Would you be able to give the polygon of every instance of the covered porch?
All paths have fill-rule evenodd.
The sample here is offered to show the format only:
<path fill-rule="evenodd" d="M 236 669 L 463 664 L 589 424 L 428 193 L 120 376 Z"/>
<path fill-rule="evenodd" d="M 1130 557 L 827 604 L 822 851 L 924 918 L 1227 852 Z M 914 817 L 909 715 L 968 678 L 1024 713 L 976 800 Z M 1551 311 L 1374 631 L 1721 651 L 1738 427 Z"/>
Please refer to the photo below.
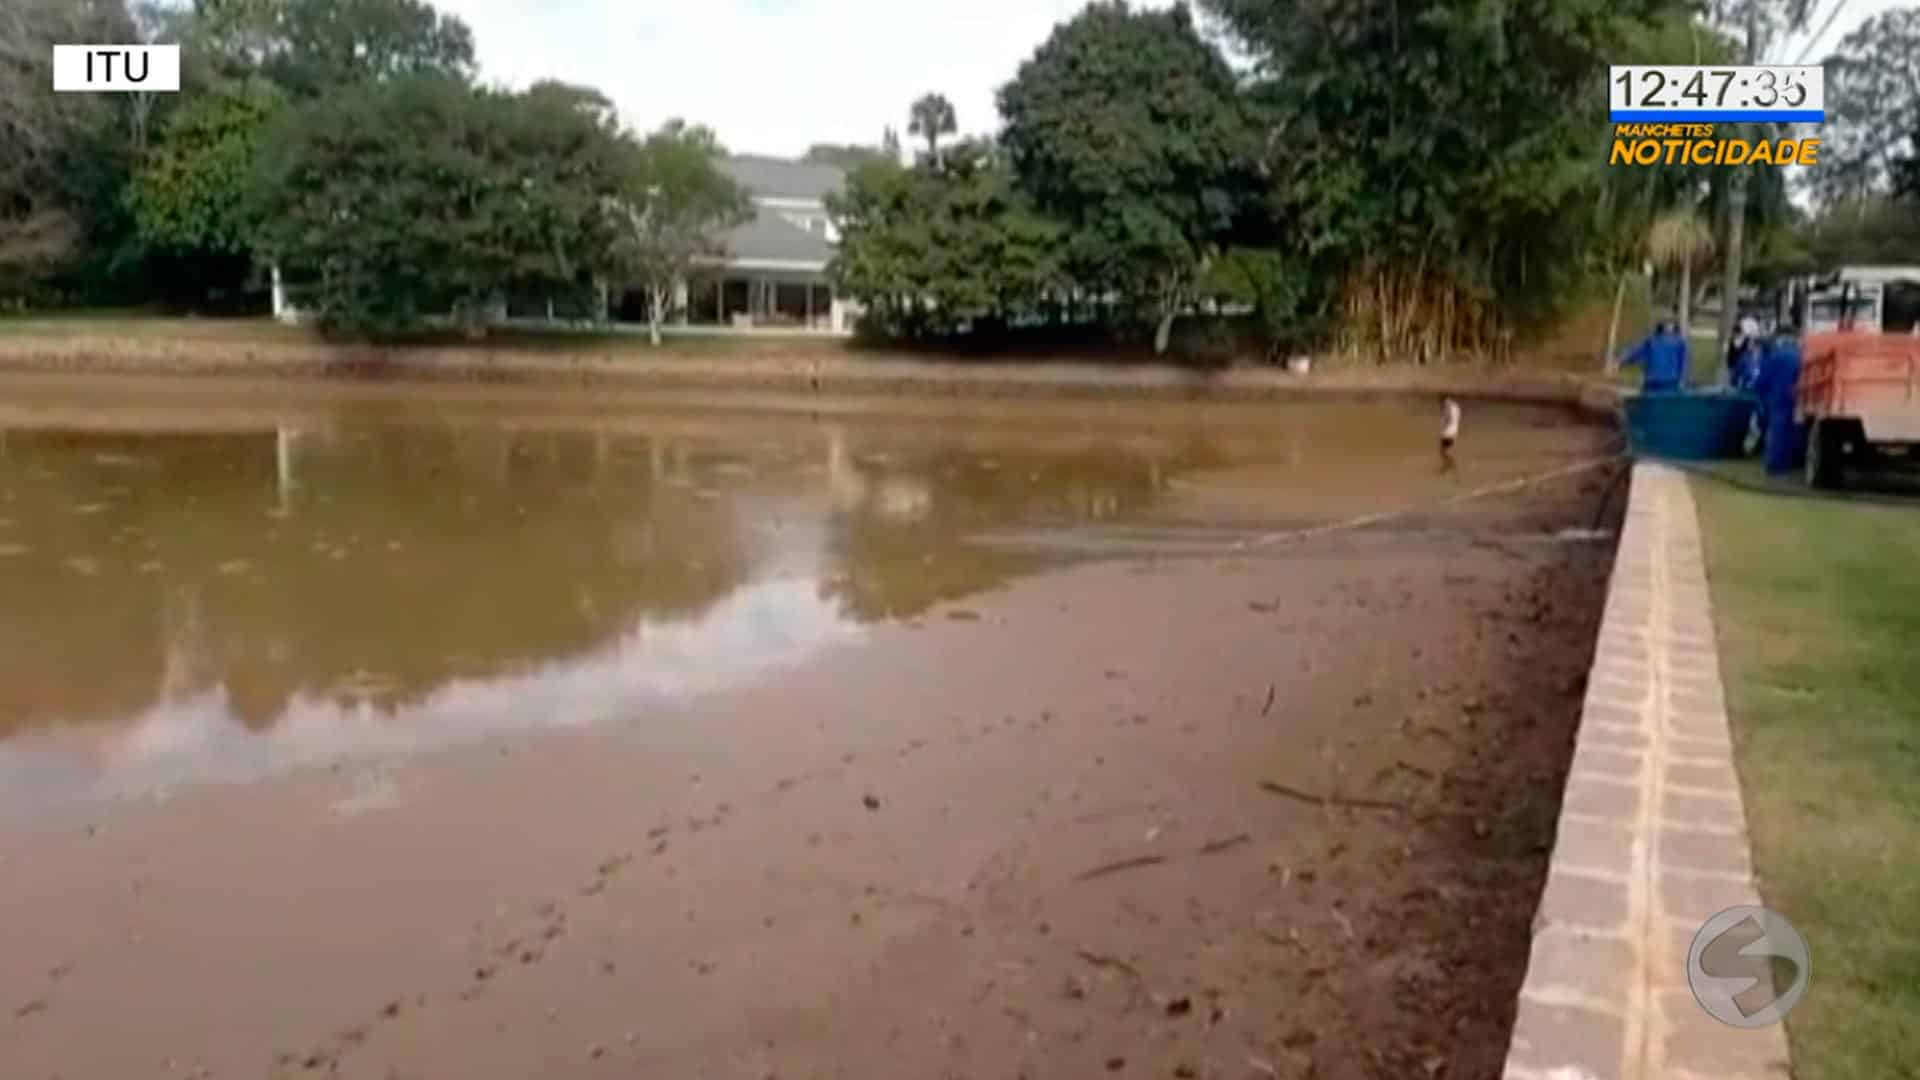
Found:
<path fill-rule="evenodd" d="M 763 329 L 796 332 L 849 333 L 853 330 L 844 305 L 836 299 L 832 288 L 822 272 L 759 270 L 724 268 L 689 283 L 682 311 L 686 325 L 748 330 Z"/>

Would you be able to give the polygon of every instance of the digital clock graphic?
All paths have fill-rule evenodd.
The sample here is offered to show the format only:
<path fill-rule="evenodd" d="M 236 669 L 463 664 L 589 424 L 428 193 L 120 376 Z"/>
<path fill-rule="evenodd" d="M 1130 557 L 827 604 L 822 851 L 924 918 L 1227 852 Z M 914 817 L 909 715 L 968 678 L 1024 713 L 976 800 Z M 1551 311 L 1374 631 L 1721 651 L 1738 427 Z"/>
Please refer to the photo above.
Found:
<path fill-rule="evenodd" d="M 1712 123 L 1723 122 L 1823 123 L 1825 119 L 1824 94 L 1824 69 L 1818 65 L 1801 66 L 1612 66 L 1609 70 L 1609 104 L 1611 123 L 1680 122 Z"/>

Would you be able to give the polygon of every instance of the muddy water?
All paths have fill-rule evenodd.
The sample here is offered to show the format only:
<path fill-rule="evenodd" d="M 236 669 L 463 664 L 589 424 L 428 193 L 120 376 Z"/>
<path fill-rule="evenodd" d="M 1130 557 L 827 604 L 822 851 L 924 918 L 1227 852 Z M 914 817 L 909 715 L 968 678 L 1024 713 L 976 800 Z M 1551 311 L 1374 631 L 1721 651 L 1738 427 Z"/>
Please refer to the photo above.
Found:
<path fill-rule="evenodd" d="M 1201 546 L 1450 493 L 1592 453 L 1593 436 L 1559 410 L 1469 405 L 1458 474 L 1437 476 L 1433 402 L 1252 406 L 996 403 L 892 405 L 766 400 L 745 411 L 694 398 L 551 392 L 20 378 L 0 380 L 0 815 L 263 775 L 353 757 L 399 755 L 526 728 L 645 723 L 650 712 L 810 662 L 872 631 L 1068 560 L 1099 555 L 1101 545 L 1020 542 L 1050 536 L 1097 537 Z"/>

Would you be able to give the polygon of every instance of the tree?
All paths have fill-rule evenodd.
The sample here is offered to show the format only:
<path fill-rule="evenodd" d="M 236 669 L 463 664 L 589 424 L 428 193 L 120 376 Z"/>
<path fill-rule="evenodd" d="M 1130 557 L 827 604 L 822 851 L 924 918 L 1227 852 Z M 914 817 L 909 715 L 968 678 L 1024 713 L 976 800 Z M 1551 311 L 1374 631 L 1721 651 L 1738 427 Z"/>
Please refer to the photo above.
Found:
<path fill-rule="evenodd" d="M 927 93 L 914 102 L 910 110 L 909 133 L 926 139 L 928 144 L 928 158 L 937 158 L 939 137 L 957 132 L 957 119 L 954 107 L 946 97 L 937 93 Z"/>
<path fill-rule="evenodd" d="M 1619 323 L 1630 279 L 1640 273 L 1652 249 L 1665 247 L 1649 237 L 1663 216 L 1678 215 L 1679 219 L 1697 220 L 1701 203 L 1710 203 L 1723 192 L 1727 170 L 1712 166 L 1676 165 L 1654 169 L 1609 164 L 1600 178 L 1593 218 L 1585 225 L 1592 231 L 1588 260 L 1596 273 L 1614 282 L 1612 312 L 1601 358 L 1608 371 L 1614 367 L 1618 353 Z M 1630 25 L 1624 29 L 1619 63 L 1655 65 L 1709 65 L 1734 63 L 1739 55 L 1738 43 L 1702 24 L 1691 9 L 1675 9 L 1644 25 Z M 1755 213 L 1769 213 L 1785 205 L 1784 187 L 1763 187 L 1763 198 L 1755 203 Z M 1696 257 L 1712 247 L 1710 235 L 1703 245 L 1693 238 Z M 1692 293 L 1690 280 L 1683 290 L 1690 315 Z M 1778 204 L 1764 196 L 1778 192 Z"/>
<path fill-rule="evenodd" d="M 470 332 L 480 332 L 488 312 L 510 288 L 573 288 L 606 263 L 617 235 L 609 204 L 626 191 L 623 149 L 618 139 L 569 95 L 546 92 L 518 95 L 473 88 L 454 78 L 430 74 L 362 84 L 282 114 L 267 134 L 250 184 L 262 251 L 294 272 L 314 278 L 312 299 L 324 329 L 385 335 L 418 329 L 453 313 Z"/>
<path fill-rule="evenodd" d="M 223 81 L 195 95 L 170 114 L 134 176 L 126 194 L 142 239 L 152 247 L 185 251 L 201 250 L 221 254 L 245 254 L 251 245 L 253 223 L 246 218 L 236 194 L 243 191 L 251 173 L 263 129 L 284 102 L 275 86 L 257 77 L 239 81 Z"/>
<path fill-rule="evenodd" d="M 1830 122 L 1821 129 L 1824 140 L 1820 163 L 1810 174 L 1809 181 L 1817 199 L 1825 204 L 1889 191 L 1897 176 L 1897 162 L 1917 148 L 1909 139 L 1920 127 L 1920 6 L 1894 9 L 1865 20 L 1825 61 Z"/>
<path fill-rule="evenodd" d="M 1174 318 L 1191 298 L 1195 283 L 1244 204 L 1254 146 L 1231 69 L 1221 55 L 1198 36 L 1187 8 L 1134 12 L 1123 2 L 1095 3 L 1058 28 L 998 94 L 1005 125 L 1002 139 L 1021 184 L 1039 207 L 1066 225 L 1066 261 L 1077 283 L 1095 294 L 1116 293 L 1134 310 L 1152 313 L 1155 352 L 1165 351 Z"/>
<path fill-rule="evenodd" d="M 1805 28 L 1811 15 L 1814 0 L 1709 0 L 1705 8 L 1709 25 L 1740 39 L 1744 49 L 1744 64 L 1764 63 L 1771 48 L 1787 35 Z M 1738 309 L 1738 301 L 1743 275 L 1744 243 L 1749 187 L 1755 171 L 1752 165 L 1731 169 L 1726 206 L 1722 296 L 1716 345 L 1717 354 L 1724 355 L 1731 346 Z"/>
<path fill-rule="evenodd" d="M 357 83 L 434 72 L 460 80 L 470 79 L 475 67 L 472 31 L 458 18 L 440 13 L 424 0 L 202 0 L 196 7 L 196 45 L 212 59 L 220 74 L 231 78 L 258 72 L 298 99 L 318 97 Z"/>
<path fill-rule="evenodd" d="M 1048 296 L 1061 294 L 1065 285 L 1058 257 L 1060 228 L 1036 212 L 1019 190 L 1004 156 L 982 140 L 964 140 L 950 147 L 940 160 L 907 169 L 896 162 L 871 162 L 853 170 L 843 192 L 828 199 L 840 236 L 839 248 L 829 270 L 838 288 L 862 301 L 868 310 L 869 325 L 883 333 L 910 336 L 950 334 L 968 326 L 977 334 L 1038 315 Z"/>
<path fill-rule="evenodd" d="M 1598 88 L 1630 30 L 1672 6 L 1664 0 L 1503 0 L 1436 0 L 1382 4 L 1329 0 L 1207 0 L 1208 6 L 1254 62 L 1249 93 L 1258 107 L 1265 136 L 1263 166 L 1271 214 L 1293 231 L 1292 243 L 1321 275 L 1341 282 L 1341 341 L 1355 354 L 1426 357 L 1496 346 L 1515 325 L 1546 316 L 1583 273 L 1595 233 L 1568 225 L 1585 219 L 1598 187 L 1596 132 L 1605 124 Z"/>
<path fill-rule="evenodd" d="M 52 93 L 51 58 L 54 43 L 139 40 L 122 0 L 9 0 L 0 6 L 0 222 L 0 292 L 24 288 L 85 253 L 89 239 L 98 241 L 114 210 L 113 194 L 125 172 L 129 151 L 122 96 Z"/>
<path fill-rule="evenodd" d="M 1207 281 L 1207 291 L 1216 298 L 1231 303 L 1245 304 L 1251 308 L 1265 337 L 1270 356 L 1291 339 L 1299 339 L 1308 328 L 1302 325 L 1303 310 L 1311 293 L 1311 282 L 1306 267 L 1294 256 L 1284 250 L 1260 247 L 1234 247 L 1226 250 L 1211 268 Z"/>
<path fill-rule="evenodd" d="M 1680 268 L 1680 278 L 1677 288 L 1677 321 L 1683 335 L 1691 333 L 1692 270 L 1702 256 L 1711 252 L 1713 245 L 1712 225 L 1692 208 L 1683 206 L 1668 210 L 1655 219 L 1648 233 L 1647 254 L 1656 265 Z"/>
<path fill-rule="evenodd" d="M 1893 166 L 1893 185 L 1896 196 L 1920 202 L 1920 117 L 1916 117 L 1909 138 L 1909 155 L 1903 160 L 1895 162 Z"/>
<path fill-rule="evenodd" d="M 688 280 L 699 257 L 723 254 L 723 230 L 750 219 L 753 212 L 749 197 L 716 163 L 723 152 L 711 130 L 674 119 L 645 139 L 634 156 L 616 203 L 621 230 L 611 253 L 611 266 L 626 279 L 638 282 L 649 294 L 649 329 L 652 345 L 661 344 L 660 325 L 678 290 Z"/>
<path fill-rule="evenodd" d="M 266 125 L 284 105 L 284 96 L 272 83 L 256 76 L 239 79 L 221 78 L 199 88 L 166 113 L 121 195 L 131 218 L 150 291 L 197 308 L 213 300 L 230 304 L 246 294 L 256 222 L 249 215 L 247 202 L 238 196 L 245 191 Z"/>
<path fill-rule="evenodd" d="M 1899 264 L 1912 262 L 1916 251 L 1920 251 L 1920 202 L 1908 199 L 1873 196 L 1839 202 L 1824 208 L 1794 231 L 1808 255 L 1809 270 L 1828 270 L 1846 264 Z"/>

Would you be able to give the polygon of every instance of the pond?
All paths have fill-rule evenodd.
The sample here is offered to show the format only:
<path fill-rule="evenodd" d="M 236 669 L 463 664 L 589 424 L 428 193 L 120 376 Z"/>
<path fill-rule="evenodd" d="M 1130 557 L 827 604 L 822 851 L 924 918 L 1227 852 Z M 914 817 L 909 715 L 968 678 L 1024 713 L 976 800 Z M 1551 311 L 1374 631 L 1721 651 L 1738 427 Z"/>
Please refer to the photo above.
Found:
<path fill-rule="evenodd" d="M 1593 434 L 1557 409 L 1469 405 L 1459 476 L 1436 476 L 1437 407 L 1431 400 L 1274 406 L 1063 402 L 856 402 L 475 387 L 394 388 L 311 383 L 13 376 L 0 385 L 0 811 L 248 778 L 345 757 L 407 753 L 514 730 L 641 722 L 657 707 L 744 682 L 857 641 L 874 623 L 905 620 L 1071 558 L 1198 545 L 1369 511 L 1590 453 Z M 1095 537 L 1092 543 L 1032 543 L 1047 537 Z"/>

